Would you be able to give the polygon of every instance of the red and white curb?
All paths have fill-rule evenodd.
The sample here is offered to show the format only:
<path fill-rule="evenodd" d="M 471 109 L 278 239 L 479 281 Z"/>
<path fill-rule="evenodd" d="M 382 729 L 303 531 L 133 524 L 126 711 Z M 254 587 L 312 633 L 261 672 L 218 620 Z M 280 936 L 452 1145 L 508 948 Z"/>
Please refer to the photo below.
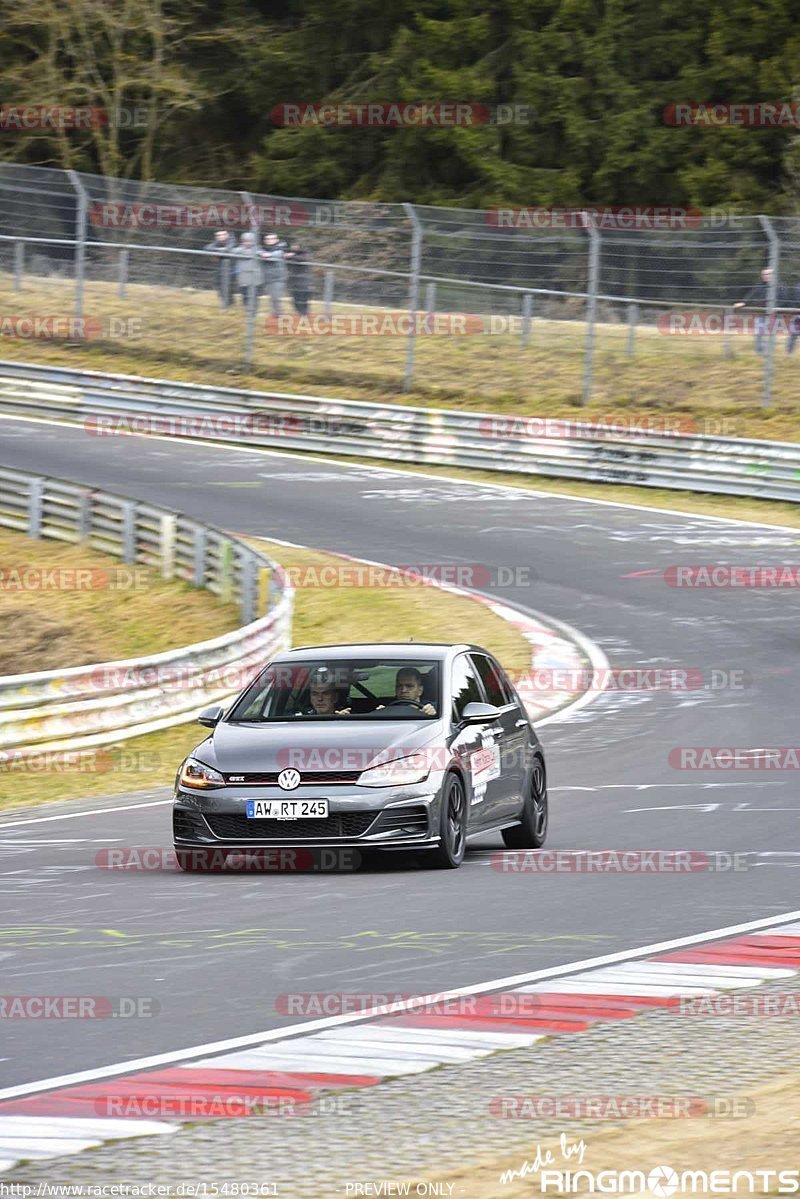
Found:
<path fill-rule="evenodd" d="M 580 1032 L 600 1022 L 630 1018 L 657 1007 L 676 1007 L 683 999 L 717 996 L 727 991 L 795 977 L 800 971 L 800 912 L 790 912 L 776 922 L 768 919 L 506 979 L 362 1012 L 346 1014 L 134 1062 L 0 1091 L 0 1171 L 22 1162 L 62 1156 L 118 1138 L 168 1134 L 199 1115 L 241 1115 L 270 1103 L 308 1104 L 323 1091 L 376 1085 L 385 1079 L 473 1061 L 499 1051 L 526 1048 L 545 1037 Z M 97 1118 L 98 1111 L 135 1112 L 115 1118 Z M 158 1119 L 141 1118 L 153 1109 L 167 1115 Z M 537 995 L 533 1007 L 520 1000 L 527 995 Z M 455 998 L 472 1000 L 468 1005 L 445 1003 Z"/>
<path fill-rule="evenodd" d="M 566 708 L 574 711 L 592 701 L 607 684 L 609 663 L 601 648 L 579 631 L 564 622 L 529 609 L 523 610 L 474 590 L 419 574 L 415 571 L 326 549 L 320 552 L 346 561 L 412 577 L 422 585 L 435 587 L 446 592 L 462 596 L 487 607 L 499 618 L 516 628 L 531 646 L 531 658 L 528 673 L 516 684 L 517 690 L 531 717 L 539 726 L 563 713 Z M 537 687 L 535 680 L 538 675 L 547 678 L 602 680 L 602 686 L 582 688 L 575 686 L 561 689 Z M 274 537 L 263 538 L 237 534 L 246 540 L 265 541 L 291 548 L 308 550 L 313 548 Z"/>

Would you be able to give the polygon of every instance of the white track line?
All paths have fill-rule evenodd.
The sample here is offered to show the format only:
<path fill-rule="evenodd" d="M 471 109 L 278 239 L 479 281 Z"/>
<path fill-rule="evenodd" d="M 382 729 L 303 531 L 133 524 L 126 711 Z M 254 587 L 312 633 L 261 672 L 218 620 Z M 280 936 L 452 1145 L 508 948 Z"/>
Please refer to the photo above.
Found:
<path fill-rule="evenodd" d="M 406 1000 L 353 1013 L 344 1013 L 315 1020 L 159 1054 L 17 1085 L 0 1090 L 0 1101 L 87 1082 L 127 1074 L 170 1063 L 183 1062 L 235 1050 L 270 1045 L 288 1038 L 364 1021 L 380 1016 L 411 1013 L 426 1004 L 501 990 L 521 989 L 537 983 L 540 990 L 564 990 L 564 976 L 692 945 L 751 932 L 770 930 L 772 927 L 800 920 L 800 910 L 790 912 L 652 944 L 630 950 L 624 950 L 558 966 L 541 969 L 420 997 L 415 1001 Z M 558 986 L 548 988 L 541 985 L 547 979 L 562 979 Z M 582 988 L 590 984 L 573 984 Z"/>

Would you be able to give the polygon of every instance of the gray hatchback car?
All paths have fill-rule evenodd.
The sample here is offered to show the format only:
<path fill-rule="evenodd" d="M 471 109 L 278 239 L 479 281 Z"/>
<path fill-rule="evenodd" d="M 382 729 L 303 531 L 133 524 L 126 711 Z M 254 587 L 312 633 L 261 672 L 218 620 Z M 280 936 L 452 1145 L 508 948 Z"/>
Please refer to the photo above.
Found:
<path fill-rule="evenodd" d="M 288 847 L 423 851 L 427 863 L 451 869 L 461 865 L 469 838 L 499 831 L 510 848 L 538 848 L 544 843 L 549 815 L 543 750 L 522 702 L 495 657 L 475 645 L 406 643 L 324 646 L 295 649 L 271 661 L 227 709 L 209 708 L 198 719 L 214 731 L 183 761 L 177 776 L 173 815 L 174 843 L 179 865 L 186 870 L 207 870 L 209 861 L 244 851 Z"/>

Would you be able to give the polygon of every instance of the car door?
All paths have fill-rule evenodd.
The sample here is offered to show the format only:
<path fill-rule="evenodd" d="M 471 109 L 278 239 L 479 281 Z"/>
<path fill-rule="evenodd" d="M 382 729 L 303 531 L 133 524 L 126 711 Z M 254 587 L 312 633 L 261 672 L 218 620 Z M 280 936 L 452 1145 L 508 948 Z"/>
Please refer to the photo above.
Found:
<path fill-rule="evenodd" d="M 451 671 L 451 698 L 453 727 L 458 730 L 453 748 L 461 758 L 470 781 L 471 801 L 469 822 L 471 832 L 477 827 L 492 825 L 498 821 L 498 811 L 503 809 L 502 791 L 504 786 L 501 761 L 501 725 L 497 722 L 487 725 L 470 725 L 459 727 L 466 705 L 473 702 L 484 703 L 489 702 L 474 663 L 466 652 L 455 657 Z"/>
<path fill-rule="evenodd" d="M 499 665 L 487 654 L 472 653 L 470 657 L 481 680 L 488 701 L 500 710 L 498 738 L 499 742 L 502 780 L 498 780 L 496 815 L 500 817 L 518 814 L 524 779 L 528 738 L 528 726 L 512 694 L 504 683 Z"/>

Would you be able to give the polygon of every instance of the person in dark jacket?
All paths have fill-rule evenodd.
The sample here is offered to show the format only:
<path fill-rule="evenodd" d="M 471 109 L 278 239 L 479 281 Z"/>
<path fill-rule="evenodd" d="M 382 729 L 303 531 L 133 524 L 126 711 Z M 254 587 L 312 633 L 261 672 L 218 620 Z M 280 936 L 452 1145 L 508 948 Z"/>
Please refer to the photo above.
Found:
<path fill-rule="evenodd" d="M 262 248 L 259 255 L 262 266 L 263 292 L 269 295 L 271 301 L 273 316 L 280 317 L 282 309 L 282 298 L 286 282 L 287 268 L 285 257 L 285 246 L 275 233 L 269 233 L 264 236 Z"/>
<path fill-rule="evenodd" d="M 288 265 L 288 284 L 296 312 L 303 317 L 308 315 L 309 303 L 313 288 L 313 281 L 312 268 L 309 262 L 307 253 L 298 242 L 293 242 L 285 255 L 285 259 Z"/>
<path fill-rule="evenodd" d="M 773 278 L 773 270 L 769 267 L 762 269 L 760 282 L 754 285 L 742 300 L 735 303 L 732 308 L 736 309 L 751 306 L 760 310 L 754 318 L 755 338 L 754 342 L 756 353 L 763 355 L 766 351 L 767 318 L 766 311 L 768 307 L 770 290 Z"/>
<path fill-rule="evenodd" d="M 221 308 L 225 310 L 231 306 L 234 292 L 234 281 L 233 260 L 227 257 L 220 257 L 217 270 L 217 280 L 216 289 L 219 295 Z M 214 239 L 204 247 L 205 251 L 220 255 L 232 253 L 236 246 L 236 237 L 230 230 L 220 229 L 215 232 Z"/>
<path fill-rule="evenodd" d="M 786 314 L 787 324 L 787 332 L 786 353 L 791 355 L 800 336 L 800 282 L 791 288 L 782 305 L 789 310 Z"/>

